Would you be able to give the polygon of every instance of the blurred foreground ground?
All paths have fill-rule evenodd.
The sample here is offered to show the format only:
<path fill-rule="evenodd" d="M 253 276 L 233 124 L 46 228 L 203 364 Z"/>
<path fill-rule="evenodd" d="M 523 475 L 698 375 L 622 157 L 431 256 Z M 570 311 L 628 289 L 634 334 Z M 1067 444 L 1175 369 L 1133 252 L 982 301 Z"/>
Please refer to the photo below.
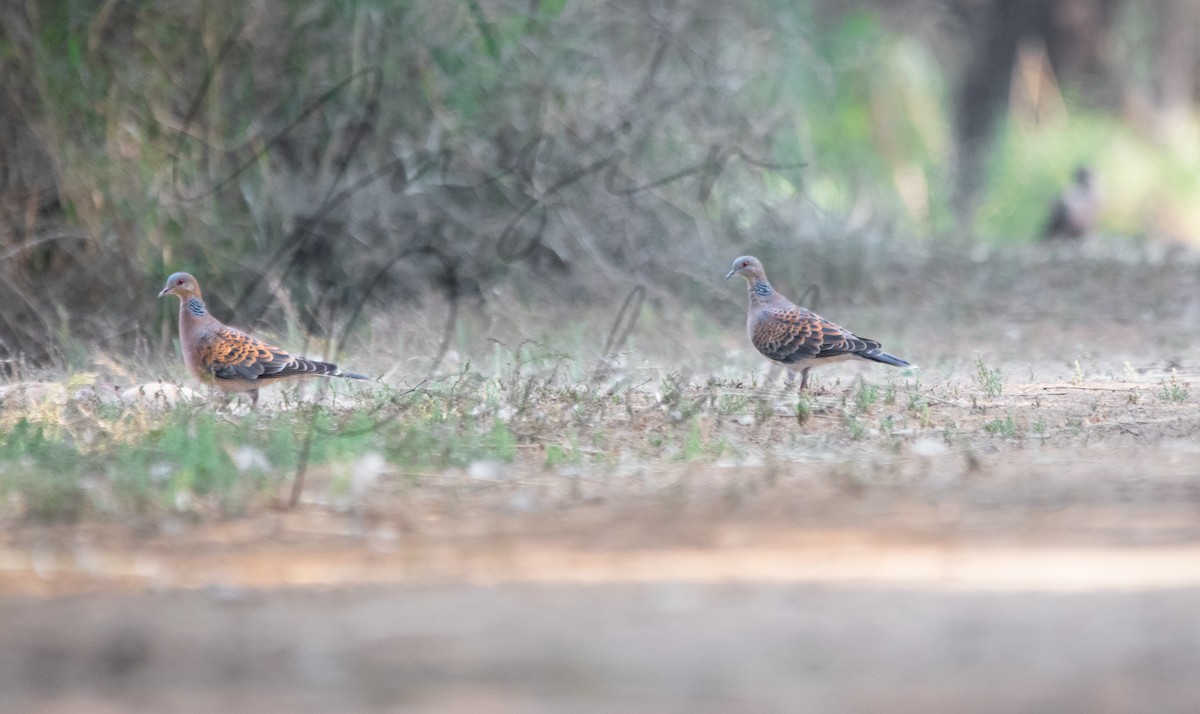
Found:
<path fill-rule="evenodd" d="M 684 489 L 670 485 L 635 502 L 618 482 L 579 502 L 522 514 L 505 507 L 520 486 L 491 484 L 413 501 L 406 509 L 377 504 L 372 515 L 336 516 L 311 508 L 147 535 L 118 526 L 29 529 L 8 538 L 2 551 L 0 688 L 11 711 L 77 712 L 254 710 L 559 711 L 1015 711 L 1196 711 L 1200 705 L 1200 618 L 1200 496 L 1193 454 L 1172 459 L 1156 449 L 1134 448 L 1112 452 L 1069 450 L 982 457 L 972 466 L 958 453 L 932 459 L 908 476 L 896 471 L 878 491 L 818 468 L 718 469 L 702 473 L 706 485 Z"/>
<path fill-rule="evenodd" d="M 5 603 L 5 646 L 0 654 L 7 710 L 32 712 L 269 711 L 605 712 L 620 711 L 752 712 L 798 711 L 931 712 L 1185 712 L 1200 708 L 1200 686 L 1194 676 L 1200 657 L 1195 608 L 1200 590 L 1041 592 L 749 582 L 721 584 L 666 582 L 657 584 L 362 587 L 329 591 L 197 592 L 126 596 L 110 595 Z"/>

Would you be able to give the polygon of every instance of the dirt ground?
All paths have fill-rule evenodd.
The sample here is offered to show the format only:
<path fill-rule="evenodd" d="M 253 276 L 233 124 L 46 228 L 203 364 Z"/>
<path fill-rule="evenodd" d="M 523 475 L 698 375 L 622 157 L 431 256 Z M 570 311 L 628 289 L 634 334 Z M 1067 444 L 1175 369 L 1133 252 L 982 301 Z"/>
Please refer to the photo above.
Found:
<path fill-rule="evenodd" d="M 265 507 L 235 518 L 4 525 L 0 532 L 0 709 L 25 712 L 300 711 L 540 712 L 1200 712 L 1200 370 L 1194 296 L 1186 312 L 1152 295 L 1137 305 L 1097 298 L 1098 311 L 1129 308 L 1122 320 L 1063 321 L 1056 314 L 1029 313 L 1023 291 L 1002 318 L 916 319 L 896 332 L 931 358 L 922 378 L 927 410 L 898 399 L 854 412 L 855 369 L 824 377 L 808 420 L 799 425 L 787 397 L 773 409 L 705 415 L 697 422 L 700 439 L 725 439 L 734 456 L 549 469 L 539 444 L 526 445 L 511 467 L 427 474 L 417 481 L 383 477 L 367 499 L 350 508 L 331 506 L 315 473 L 298 508 Z M 673 418 L 651 386 L 605 429 L 669 434 Z M 979 346 L 1005 375 L 1000 394 L 989 394 L 970 355 Z M 925 317 L 950 311 L 932 302 Z"/>
<path fill-rule="evenodd" d="M 556 474 L 498 483 L 441 486 L 376 503 L 370 511 L 341 516 L 314 505 L 215 523 L 167 525 L 148 531 L 113 524 L 10 530 L 0 551 L 1 692 L 12 712 L 205 711 L 574 711 L 977 711 L 1196 711 L 1200 706 L 1200 619 L 1200 490 L 1193 448 L 1130 445 L 903 457 L 880 479 L 837 465 L 689 469 L 591 484 L 588 493 L 556 498 Z M 529 488 L 545 502 L 531 509 Z"/>

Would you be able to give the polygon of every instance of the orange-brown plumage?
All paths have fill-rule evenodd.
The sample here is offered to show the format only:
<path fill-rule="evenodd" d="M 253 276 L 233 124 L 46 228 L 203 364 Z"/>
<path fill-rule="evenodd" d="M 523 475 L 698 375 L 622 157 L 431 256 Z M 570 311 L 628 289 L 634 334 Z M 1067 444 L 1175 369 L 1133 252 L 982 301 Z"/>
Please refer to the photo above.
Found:
<path fill-rule="evenodd" d="M 743 256 L 734 261 L 732 269 L 725 278 L 741 275 L 749 285 L 749 301 L 747 332 L 754 347 L 768 359 L 802 373 L 800 390 L 806 389 L 808 372 L 815 363 L 856 357 L 898 366 L 908 366 L 908 362 L 882 351 L 880 342 L 860 337 L 808 310 L 793 304 L 773 289 L 759 260 L 750 256 Z"/>
<path fill-rule="evenodd" d="M 221 323 L 208 312 L 202 298 L 198 280 L 186 273 L 174 273 L 158 296 L 176 295 L 181 299 L 179 333 L 185 364 L 201 380 L 228 392 L 245 392 L 250 394 L 253 404 L 257 403 L 259 389 L 264 383 L 278 379 L 311 376 L 326 376 L 356 379 L 369 379 L 362 375 L 343 371 L 336 365 L 293 356 L 281 349 Z"/>
<path fill-rule="evenodd" d="M 807 359 L 826 358 L 852 354 L 880 347 L 879 343 L 861 338 L 803 308 L 768 308 L 762 310 L 755 321 L 751 338 L 755 347 L 769 359 L 786 363 Z"/>

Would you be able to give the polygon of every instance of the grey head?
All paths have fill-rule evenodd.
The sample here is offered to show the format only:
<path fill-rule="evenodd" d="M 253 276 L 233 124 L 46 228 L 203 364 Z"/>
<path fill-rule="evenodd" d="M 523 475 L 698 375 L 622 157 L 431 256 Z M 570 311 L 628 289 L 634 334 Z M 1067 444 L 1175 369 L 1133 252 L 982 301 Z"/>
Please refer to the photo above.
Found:
<path fill-rule="evenodd" d="M 756 258 L 752 256 L 741 256 L 733 261 L 731 269 L 725 277 L 726 281 L 736 275 L 743 277 L 752 285 L 758 282 L 768 283 L 765 272 L 761 262 Z"/>
<path fill-rule="evenodd" d="M 177 272 L 168 277 L 165 285 L 158 295 L 159 299 L 170 295 L 175 295 L 185 302 L 192 297 L 200 297 L 201 293 L 198 281 L 190 274 L 183 272 Z"/>

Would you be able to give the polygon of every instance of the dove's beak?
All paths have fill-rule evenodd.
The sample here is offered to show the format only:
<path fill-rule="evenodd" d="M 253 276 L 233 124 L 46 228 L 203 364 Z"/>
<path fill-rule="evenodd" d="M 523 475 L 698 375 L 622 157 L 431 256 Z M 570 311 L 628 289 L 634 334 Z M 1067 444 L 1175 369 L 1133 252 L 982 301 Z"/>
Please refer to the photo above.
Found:
<path fill-rule="evenodd" d="M 158 293 L 158 298 L 162 298 L 167 296 L 171 294 L 171 290 L 170 287 L 165 287 Z"/>
<path fill-rule="evenodd" d="M 731 270 L 725 277 L 726 281 L 735 275 L 736 271 L 737 270 Z"/>

